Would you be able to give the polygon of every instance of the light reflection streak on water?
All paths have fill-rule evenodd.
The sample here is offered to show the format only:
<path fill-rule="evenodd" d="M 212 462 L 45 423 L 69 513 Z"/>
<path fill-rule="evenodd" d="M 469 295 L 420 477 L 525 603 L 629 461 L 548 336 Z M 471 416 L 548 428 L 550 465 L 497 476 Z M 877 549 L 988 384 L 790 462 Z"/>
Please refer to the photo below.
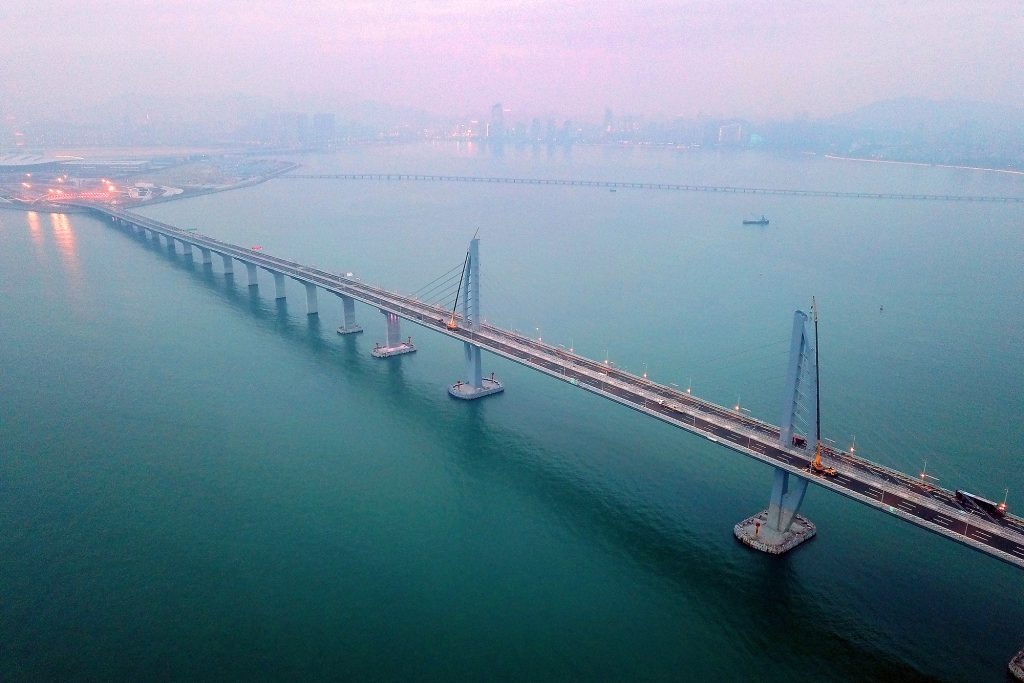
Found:
<path fill-rule="evenodd" d="M 61 261 L 70 279 L 77 285 L 82 285 L 81 273 L 74 232 L 67 214 L 51 214 L 51 222 L 55 239 L 60 255 Z"/>
<path fill-rule="evenodd" d="M 33 210 L 26 213 L 26 219 L 29 229 L 31 239 L 37 260 L 41 262 L 43 260 L 44 252 L 43 234 L 40 221 L 39 214 Z"/>

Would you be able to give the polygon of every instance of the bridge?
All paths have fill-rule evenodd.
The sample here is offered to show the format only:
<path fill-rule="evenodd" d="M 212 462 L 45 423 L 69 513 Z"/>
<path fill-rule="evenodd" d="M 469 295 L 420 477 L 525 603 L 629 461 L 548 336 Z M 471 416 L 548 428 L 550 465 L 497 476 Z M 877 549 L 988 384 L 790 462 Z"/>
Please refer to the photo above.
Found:
<path fill-rule="evenodd" d="M 811 197 L 849 198 L 1004 203 L 1024 203 L 1024 197 L 906 193 L 852 192 L 836 191 L 702 185 L 663 183 L 590 180 L 502 177 L 419 174 L 360 173 L 356 174 L 287 174 L 276 176 L 280 180 L 301 179 L 400 181 L 416 181 L 490 183 L 586 187 L 605 188 L 611 190 L 626 189 L 665 190 L 691 192 L 766 195 L 781 195 Z"/>
<path fill-rule="evenodd" d="M 204 264 L 211 264 L 214 253 L 222 259 L 225 273 L 233 273 L 234 260 L 246 266 L 249 287 L 258 287 L 258 269 L 273 275 L 277 299 L 285 298 L 284 277 L 305 285 L 308 314 L 318 314 L 318 290 L 341 297 L 344 312 L 339 334 L 363 332 L 355 320 L 355 300 L 378 309 L 386 318 L 387 342 L 375 345 L 372 354 L 380 358 L 416 351 L 410 340 L 401 341 L 400 319 L 463 342 L 468 378 L 447 386 L 450 396 L 468 401 L 504 390 L 499 379 L 481 373 L 481 350 L 485 350 L 612 401 L 773 467 L 773 480 L 767 509 L 736 523 L 733 534 L 747 546 L 772 554 L 785 553 L 816 534 L 814 524 L 797 513 L 810 482 L 1024 570 L 1024 519 L 1011 514 L 1000 515 L 953 492 L 822 443 L 821 452 L 829 467 L 815 472 L 807 446 L 821 440 L 816 428 L 804 437 L 794 431 L 800 398 L 817 392 L 817 377 L 807 369 L 816 352 L 816 338 L 808 334 L 808 316 L 800 310 L 794 313 L 789 364 L 780 427 L 771 424 L 619 368 L 484 322 L 480 313 L 479 242 L 471 240 L 458 290 L 463 296 L 461 313 L 362 282 L 348 275 L 336 274 L 121 210 L 103 206 L 79 204 L 119 228 L 165 243 L 176 251 L 178 243 L 188 256 L 197 248 Z M 1024 682 L 1024 649 L 1009 662 L 1010 673 Z M 808 424 L 817 424 L 817 405 L 813 406 Z"/>
<path fill-rule="evenodd" d="M 480 312 L 480 286 L 478 240 L 474 239 L 467 254 L 461 313 L 362 282 L 348 275 L 332 273 L 114 208 L 89 206 L 92 211 L 120 228 L 164 240 L 170 248 L 179 243 L 186 255 L 197 249 L 206 265 L 219 255 L 226 273 L 232 273 L 235 260 L 246 266 L 249 286 L 258 287 L 257 270 L 264 270 L 274 277 L 277 298 L 285 298 L 284 277 L 305 285 L 308 314 L 318 313 L 318 290 L 340 297 L 344 315 L 337 332 L 344 334 L 362 332 L 355 320 L 355 300 L 378 309 L 386 317 L 386 342 L 374 346 L 373 355 L 383 358 L 416 349 L 400 336 L 401 319 L 463 342 L 468 376 L 448 386 L 449 394 L 459 399 L 474 399 L 503 390 L 500 380 L 482 373 L 480 352 L 485 350 L 622 405 L 773 467 L 773 483 L 767 509 L 735 525 L 738 539 L 764 552 L 783 553 L 814 535 L 814 525 L 798 514 L 808 481 L 1018 567 L 1024 568 L 1024 520 L 1012 514 L 999 516 L 942 488 L 822 443 L 822 454 L 836 474 L 817 473 L 809 468 L 811 454 L 807 447 L 820 439 L 814 432 L 803 437 L 795 433 L 799 397 L 814 394 L 816 379 L 807 372 L 815 344 L 807 329 L 807 314 L 795 312 L 782 424 L 777 426 L 702 399 L 678 388 L 667 386 L 568 350 L 483 322 Z"/>

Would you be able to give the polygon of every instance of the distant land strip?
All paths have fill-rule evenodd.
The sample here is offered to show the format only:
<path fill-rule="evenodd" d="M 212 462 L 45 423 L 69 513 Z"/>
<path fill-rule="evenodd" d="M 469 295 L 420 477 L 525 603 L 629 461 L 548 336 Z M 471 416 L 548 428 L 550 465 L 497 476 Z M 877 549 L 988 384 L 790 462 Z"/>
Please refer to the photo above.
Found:
<path fill-rule="evenodd" d="M 531 178 L 491 177 L 446 175 L 361 173 L 346 174 L 287 174 L 276 176 L 276 179 L 292 179 L 313 180 L 317 179 L 340 180 L 417 181 L 492 183 L 591 187 L 616 189 L 675 190 L 673 191 L 720 193 L 849 198 L 1007 203 L 1024 203 L 1024 197 L 901 193 L 854 192 L 699 185 L 641 182 Z"/>

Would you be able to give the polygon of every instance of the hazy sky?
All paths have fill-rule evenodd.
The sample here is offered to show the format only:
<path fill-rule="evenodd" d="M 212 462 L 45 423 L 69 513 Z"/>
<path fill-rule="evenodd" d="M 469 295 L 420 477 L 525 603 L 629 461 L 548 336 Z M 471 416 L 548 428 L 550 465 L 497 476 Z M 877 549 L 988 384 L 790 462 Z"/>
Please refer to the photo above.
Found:
<path fill-rule="evenodd" d="M 499 100 L 516 116 L 555 113 L 600 120 L 606 105 L 618 114 L 665 115 L 724 114 L 756 118 L 839 113 L 876 100 L 902 96 L 990 101 L 1024 107 L 1024 0 L 750 0 L 736 1 L 602 0 L 551 2 L 532 0 L 291 0 L 159 0 L 3 0 L 0 4 L 0 109 L 63 109 L 126 95 L 249 94 L 266 96 L 285 108 L 334 107 L 373 99 L 445 114 L 485 114 Z"/>

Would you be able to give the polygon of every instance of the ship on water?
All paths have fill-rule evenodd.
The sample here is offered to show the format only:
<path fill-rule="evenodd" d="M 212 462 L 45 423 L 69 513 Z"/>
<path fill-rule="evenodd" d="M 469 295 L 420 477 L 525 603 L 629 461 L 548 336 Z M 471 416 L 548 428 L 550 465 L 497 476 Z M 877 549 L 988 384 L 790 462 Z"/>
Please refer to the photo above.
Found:
<path fill-rule="evenodd" d="M 770 221 L 763 214 L 757 219 L 745 219 L 741 222 L 745 225 L 769 225 Z"/>

